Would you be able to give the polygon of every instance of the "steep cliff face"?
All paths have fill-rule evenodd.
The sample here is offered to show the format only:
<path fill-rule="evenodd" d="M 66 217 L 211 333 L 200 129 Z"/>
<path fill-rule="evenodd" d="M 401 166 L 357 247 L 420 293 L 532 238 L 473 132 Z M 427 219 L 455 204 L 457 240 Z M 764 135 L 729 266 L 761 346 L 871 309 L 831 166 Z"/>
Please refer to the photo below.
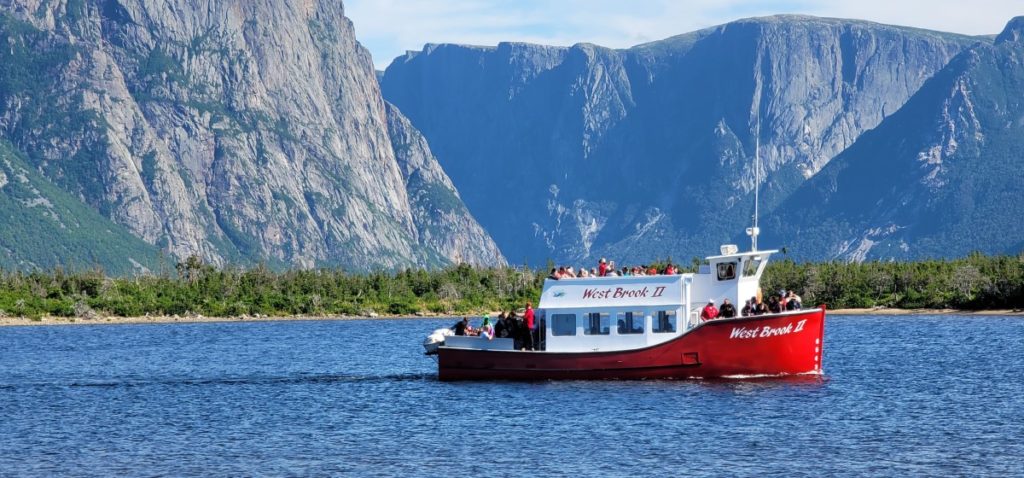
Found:
<path fill-rule="evenodd" d="M 504 265 L 505 261 L 500 251 L 492 239 L 473 218 L 462 202 L 457 191 L 432 154 L 424 137 L 394 105 L 386 103 L 388 130 L 409 199 L 412 214 L 420 242 L 439 254 L 443 259 L 448 261 L 497 265 Z"/>
<path fill-rule="evenodd" d="M 352 26 L 338 1 L 57 0 L 2 0 L 4 55 L 19 68 L 0 98 L 0 134 L 19 148 L 40 172 L 134 234 L 180 257 L 197 254 L 218 263 L 263 261 L 293 266 L 342 265 L 359 269 L 434 264 L 458 260 L 474 263 L 494 261 L 487 238 L 457 200 L 445 204 L 440 217 L 416 216 L 388 132 L 388 119 L 368 53 L 355 40 Z M 461 239 L 421 238 L 421 229 L 439 233 L 443 229 Z"/>
<path fill-rule="evenodd" d="M 993 44 L 980 44 L 960 54 L 921 88 L 900 111 L 884 120 L 875 130 L 865 134 L 788 199 L 781 211 L 799 211 L 803 218 L 791 222 L 784 212 L 768 219 L 769 231 L 782 230 L 788 222 L 795 228 L 789 241 L 801 255 L 835 257 L 853 260 L 965 255 L 975 250 L 990 253 L 1019 253 L 1024 236 L 1015 225 L 1024 212 L 1024 83 L 1024 16 L 1013 19 Z"/>
<path fill-rule="evenodd" d="M 643 261 L 653 256 L 706 254 L 722 242 L 737 241 L 753 210 L 754 154 L 758 123 L 762 162 L 762 209 L 769 212 L 864 133 L 898 110 L 924 82 L 977 39 L 948 34 L 853 21 L 785 16 L 741 21 L 624 50 L 612 50 L 585 44 L 564 48 L 504 43 L 492 48 L 434 44 L 395 60 L 386 71 L 381 84 L 386 99 L 399 107 L 423 133 L 473 213 L 490 232 L 508 257 L 570 261 L 613 255 L 627 261 Z"/>

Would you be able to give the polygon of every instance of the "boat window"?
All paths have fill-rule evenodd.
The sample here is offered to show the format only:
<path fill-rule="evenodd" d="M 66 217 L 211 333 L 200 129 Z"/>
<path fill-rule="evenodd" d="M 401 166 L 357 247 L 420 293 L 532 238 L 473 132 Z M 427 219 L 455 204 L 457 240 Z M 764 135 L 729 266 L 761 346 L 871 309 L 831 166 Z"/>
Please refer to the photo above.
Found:
<path fill-rule="evenodd" d="M 736 275 L 736 262 L 725 262 L 717 264 L 717 276 L 719 281 L 723 281 L 735 279 Z"/>
<path fill-rule="evenodd" d="M 552 324 L 552 335 L 557 336 L 572 336 L 576 335 L 576 318 L 575 314 L 554 314 L 551 316 Z"/>
<path fill-rule="evenodd" d="M 629 334 L 642 334 L 644 331 L 644 324 L 645 316 L 642 311 L 638 311 L 634 312 L 621 312 L 617 314 L 617 326 L 618 334 L 622 335 Z"/>
<path fill-rule="evenodd" d="M 610 332 L 610 313 L 600 313 L 594 312 L 586 315 L 585 323 L 583 328 L 585 335 L 608 335 Z"/>
<path fill-rule="evenodd" d="M 751 257 L 744 261 L 743 273 L 743 277 L 750 277 L 755 276 L 762 261 L 761 257 Z"/>
<path fill-rule="evenodd" d="M 668 310 L 666 311 L 658 311 L 654 317 L 652 327 L 652 332 L 657 333 L 674 333 L 677 329 L 676 310 Z"/>

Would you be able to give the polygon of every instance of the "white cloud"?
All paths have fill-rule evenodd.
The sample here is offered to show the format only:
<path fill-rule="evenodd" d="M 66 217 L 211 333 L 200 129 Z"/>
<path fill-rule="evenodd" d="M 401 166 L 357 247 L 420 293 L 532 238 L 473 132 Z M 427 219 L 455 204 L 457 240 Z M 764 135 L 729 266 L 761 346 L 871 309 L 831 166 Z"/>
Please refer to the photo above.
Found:
<path fill-rule="evenodd" d="M 557 45 L 587 42 L 618 48 L 626 47 L 728 22 L 739 18 L 785 13 L 799 13 L 822 16 L 860 19 L 968 34 L 997 34 L 1011 17 L 1024 13 L 1020 0 L 849 0 L 839 1 L 817 0 L 636 0 L 630 1 L 590 0 L 347 0 L 346 13 L 355 23 L 357 37 L 372 53 L 379 69 L 407 50 L 420 50 L 425 43 L 460 43 L 494 45 L 501 41 L 521 41 Z"/>

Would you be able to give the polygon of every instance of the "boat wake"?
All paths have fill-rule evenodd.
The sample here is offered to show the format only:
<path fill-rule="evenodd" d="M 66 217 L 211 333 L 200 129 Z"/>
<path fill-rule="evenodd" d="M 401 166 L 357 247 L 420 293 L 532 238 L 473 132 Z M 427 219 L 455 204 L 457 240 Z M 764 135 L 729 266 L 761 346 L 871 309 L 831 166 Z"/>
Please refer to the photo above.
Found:
<path fill-rule="evenodd" d="M 272 376 L 208 377 L 176 377 L 152 379 L 89 380 L 65 382 L 30 382 L 14 384 L 0 384 L 0 390 L 11 390 L 27 388 L 123 388 L 161 386 L 210 386 L 296 384 L 337 383 L 377 383 L 432 380 L 436 378 L 435 373 L 405 373 L 401 374 L 307 374 Z"/>
<path fill-rule="evenodd" d="M 747 380 L 770 379 L 801 378 L 808 378 L 813 379 L 825 377 L 821 371 L 811 371 L 806 373 L 790 374 L 785 373 L 777 374 L 743 374 L 725 375 L 717 378 L 727 380 Z"/>

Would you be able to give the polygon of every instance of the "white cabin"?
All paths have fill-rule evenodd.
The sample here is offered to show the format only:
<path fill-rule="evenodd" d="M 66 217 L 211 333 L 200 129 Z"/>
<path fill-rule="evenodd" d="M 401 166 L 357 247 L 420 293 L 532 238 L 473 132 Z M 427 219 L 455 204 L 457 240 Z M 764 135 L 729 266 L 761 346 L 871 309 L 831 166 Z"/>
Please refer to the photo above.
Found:
<path fill-rule="evenodd" d="M 709 264 L 700 267 L 698 273 L 670 275 L 580 278 L 545 281 L 537 312 L 542 328 L 542 348 L 550 352 L 579 352 L 624 350 L 651 346 L 671 340 L 698 326 L 700 311 L 711 298 L 719 308 L 727 297 L 736 308 L 738 316 L 744 301 L 756 294 L 761 276 L 771 254 L 778 251 L 735 252 L 735 247 L 723 247 L 723 255 L 707 257 Z"/>

